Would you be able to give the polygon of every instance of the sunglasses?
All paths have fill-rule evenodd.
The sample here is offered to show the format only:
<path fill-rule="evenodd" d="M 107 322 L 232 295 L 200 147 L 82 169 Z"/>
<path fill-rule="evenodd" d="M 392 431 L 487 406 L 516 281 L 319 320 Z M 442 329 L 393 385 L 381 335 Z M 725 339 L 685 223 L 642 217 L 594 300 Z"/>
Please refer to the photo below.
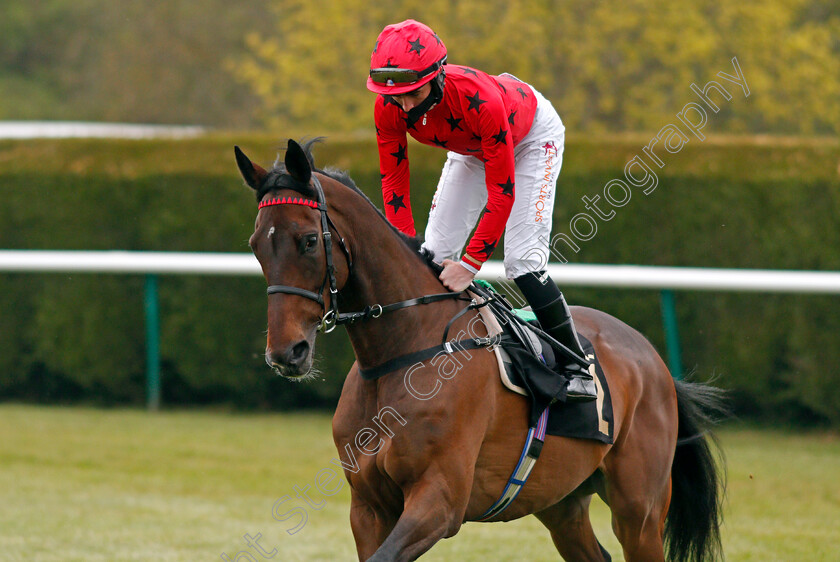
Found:
<path fill-rule="evenodd" d="M 445 56 L 442 60 L 435 63 L 429 67 L 420 71 L 391 67 L 378 68 L 370 70 L 370 76 L 373 82 L 384 85 L 401 85 L 414 83 L 436 71 L 446 62 Z"/>

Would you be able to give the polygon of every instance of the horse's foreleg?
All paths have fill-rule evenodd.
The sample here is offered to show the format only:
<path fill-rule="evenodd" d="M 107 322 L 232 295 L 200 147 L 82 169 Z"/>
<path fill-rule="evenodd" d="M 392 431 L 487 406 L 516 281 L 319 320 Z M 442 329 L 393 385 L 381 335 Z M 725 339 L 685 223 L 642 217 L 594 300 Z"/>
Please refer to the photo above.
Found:
<path fill-rule="evenodd" d="M 374 554 L 392 530 L 396 521 L 388 519 L 386 515 L 377 512 L 367 503 L 358 497 L 354 490 L 351 495 L 350 521 L 358 555 L 360 561 L 366 561 Z"/>
<path fill-rule="evenodd" d="M 430 474 L 428 470 L 425 476 L 406 490 L 404 509 L 396 525 L 385 541 L 369 560 L 374 562 L 414 560 L 426 552 L 439 540 L 454 535 L 459 529 L 463 520 L 471 479 L 463 475 L 457 476 L 450 474 Z"/>

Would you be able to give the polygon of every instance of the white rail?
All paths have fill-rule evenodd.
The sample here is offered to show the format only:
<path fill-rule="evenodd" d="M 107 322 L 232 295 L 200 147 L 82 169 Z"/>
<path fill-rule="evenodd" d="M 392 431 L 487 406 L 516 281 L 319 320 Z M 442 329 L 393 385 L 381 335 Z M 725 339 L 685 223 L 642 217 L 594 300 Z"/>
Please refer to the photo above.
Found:
<path fill-rule="evenodd" d="M 197 126 L 153 125 L 117 123 L 66 122 L 56 121 L 0 121 L 0 139 L 72 138 L 111 138 L 134 139 L 163 138 L 185 138 L 199 136 L 205 132 L 204 128 Z"/>
<path fill-rule="evenodd" d="M 562 286 L 591 286 L 648 289 L 675 289 L 721 291 L 750 291 L 840 294 L 840 272 L 736 269 L 618 265 L 550 264 L 548 270 L 555 282 Z M 137 274 L 260 275 L 261 270 L 255 258 L 249 253 L 191 253 L 169 252 L 91 251 L 50 251 L 0 250 L 0 272 L 55 272 Z M 479 277 L 492 281 L 505 278 L 503 264 L 492 260 L 484 265 Z"/>
<path fill-rule="evenodd" d="M 13 272 L 54 272 L 140 274 L 190 274 L 213 275 L 254 275 L 261 274 L 259 263 L 251 253 L 203 253 L 112 251 L 42 251 L 0 250 L 0 271 Z"/>

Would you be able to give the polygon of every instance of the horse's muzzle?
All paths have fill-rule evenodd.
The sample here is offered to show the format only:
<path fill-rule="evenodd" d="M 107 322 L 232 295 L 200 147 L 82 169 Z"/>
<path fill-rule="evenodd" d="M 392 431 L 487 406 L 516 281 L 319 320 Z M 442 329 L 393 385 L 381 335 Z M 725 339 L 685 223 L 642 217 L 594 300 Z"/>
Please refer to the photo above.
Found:
<path fill-rule="evenodd" d="M 309 373 L 312 366 L 312 348 L 309 342 L 305 340 L 301 340 L 288 346 L 285 350 L 277 351 L 267 348 L 265 355 L 266 363 L 278 374 L 288 378 L 296 378 L 304 376 Z"/>

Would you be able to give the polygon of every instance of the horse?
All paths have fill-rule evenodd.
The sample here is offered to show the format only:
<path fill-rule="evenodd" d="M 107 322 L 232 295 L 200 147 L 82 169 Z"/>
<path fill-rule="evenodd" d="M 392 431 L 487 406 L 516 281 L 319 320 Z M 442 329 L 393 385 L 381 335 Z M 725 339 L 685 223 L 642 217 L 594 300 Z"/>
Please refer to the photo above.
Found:
<path fill-rule="evenodd" d="M 266 363 L 278 374 L 296 381 L 310 376 L 317 330 L 334 328 L 343 308 L 362 311 L 343 315 L 356 360 L 345 379 L 332 424 L 334 441 L 351 491 L 350 523 L 360 561 L 415 560 L 441 539 L 454 536 L 465 522 L 478 520 L 499 495 L 516 464 L 527 431 L 528 401 L 501 386 L 494 354 L 454 350 L 448 370 L 424 361 L 368 381 L 360 373 L 439 342 L 449 320 L 461 314 L 451 326 L 454 333 L 465 330 L 477 313 L 458 298 L 444 298 L 420 304 L 418 297 L 447 291 L 419 252 L 419 242 L 398 232 L 344 171 L 315 169 L 310 142 L 303 146 L 290 139 L 284 160 L 266 171 L 235 146 L 236 161 L 245 183 L 253 189 L 260 206 L 249 242 L 268 284 Z M 575 326 L 593 345 L 611 390 L 614 419 L 613 444 L 547 435 L 540 458 L 516 500 L 489 521 L 508 521 L 533 514 L 548 530 L 559 554 L 566 560 L 605 561 L 611 557 L 596 538 L 589 517 L 590 500 L 596 492 L 610 508 L 614 532 L 628 561 L 705 560 L 721 556 L 720 530 L 725 481 L 724 468 L 717 463 L 719 449 L 708 430 L 714 408 L 720 406 L 720 391 L 711 386 L 674 380 L 654 347 L 637 331 L 607 313 L 590 308 L 572 307 Z"/>

